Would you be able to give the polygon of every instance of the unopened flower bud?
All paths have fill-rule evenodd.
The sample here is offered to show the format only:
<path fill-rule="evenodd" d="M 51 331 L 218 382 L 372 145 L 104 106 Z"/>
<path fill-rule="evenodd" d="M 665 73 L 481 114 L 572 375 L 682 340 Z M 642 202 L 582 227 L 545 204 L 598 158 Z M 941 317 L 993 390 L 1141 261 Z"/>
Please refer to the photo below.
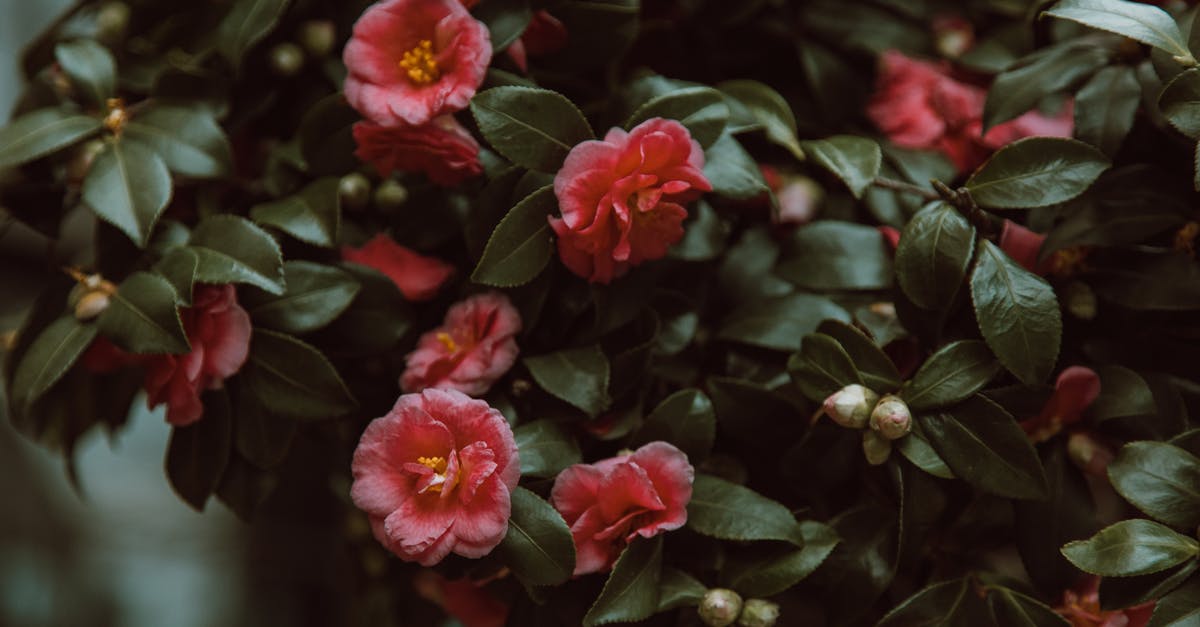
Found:
<path fill-rule="evenodd" d="M 1098 477 L 1104 477 L 1108 466 L 1114 458 L 1113 452 L 1104 444 L 1098 441 L 1090 434 L 1080 431 L 1071 433 L 1067 442 L 1067 448 L 1068 456 L 1075 465 L 1082 471 L 1087 474 Z"/>
<path fill-rule="evenodd" d="M 737 622 L 738 627 L 773 627 L 778 619 L 780 612 L 778 604 L 762 599 L 749 599 L 745 603 Z"/>
<path fill-rule="evenodd" d="M 698 610 L 702 623 L 708 627 L 726 627 L 734 623 L 742 611 L 743 603 L 740 595 L 729 589 L 714 588 L 707 591 L 700 604 Z"/>
<path fill-rule="evenodd" d="M 849 428 L 858 429 L 865 428 L 868 424 L 872 408 L 878 400 L 878 394 L 859 384 L 852 384 L 844 387 L 830 396 L 824 401 L 823 408 L 824 412 L 839 425 Z"/>
<path fill-rule="evenodd" d="M 270 63 L 272 71 L 277 75 L 283 77 L 289 77 L 294 76 L 300 72 L 304 64 L 304 55 L 300 47 L 294 44 L 285 42 L 277 45 L 270 50 Z"/>
<path fill-rule="evenodd" d="M 374 202 L 377 208 L 385 212 L 395 211 L 404 205 L 408 198 L 408 190 L 400 183 L 393 179 L 389 179 L 382 182 L 376 189 L 374 195 Z"/>
<path fill-rule="evenodd" d="M 886 462 L 890 455 L 892 448 L 892 441 L 884 437 L 877 432 L 872 430 L 867 430 L 863 432 L 863 451 L 868 463 L 872 465 L 880 465 Z"/>
<path fill-rule="evenodd" d="M 1075 317 L 1082 320 L 1093 320 L 1097 313 L 1098 302 L 1095 292 L 1086 283 L 1075 281 L 1067 285 L 1064 298 L 1067 310 Z"/>
<path fill-rule="evenodd" d="M 783 182 L 775 192 L 779 207 L 779 214 L 774 218 L 779 224 L 805 225 L 816 217 L 820 205 L 824 197 L 824 190 L 816 181 L 808 177 L 798 175 L 786 177 Z"/>
<path fill-rule="evenodd" d="M 358 173 L 352 173 L 342 177 L 339 182 L 338 193 L 343 207 L 347 209 L 360 209 L 366 206 L 371 197 L 371 184 L 366 177 Z"/>
<path fill-rule="evenodd" d="M 322 58 L 329 54 L 333 49 L 336 43 L 336 28 L 332 21 L 326 20 L 310 20 L 301 24 L 298 33 L 298 39 L 302 47 L 314 58 Z"/>
<path fill-rule="evenodd" d="M 106 310 L 110 303 L 110 295 L 101 291 L 93 291 L 83 295 L 74 306 L 74 315 L 77 320 L 82 321 L 89 321 L 97 317 Z"/>
<path fill-rule="evenodd" d="M 944 15 L 935 18 L 932 22 L 932 29 L 934 33 L 935 45 L 939 53 L 948 59 L 956 59 L 960 57 L 972 48 L 974 44 L 974 34 L 973 25 L 967 20 L 957 15 Z"/>
<path fill-rule="evenodd" d="M 889 440 L 896 440 L 908 434 L 911 429 L 912 419 L 911 412 L 902 399 L 893 395 L 885 395 L 875 407 L 870 416 L 870 428 L 877 431 L 885 438 Z"/>
<path fill-rule="evenodd" d="M 97 39 L 107 42 L 118 42 L 124 37 L 129 21 L 131 12 L 129 5 L 121 1 L 111 1 L 103 4 L 96 13 L 95 23 Z"/>

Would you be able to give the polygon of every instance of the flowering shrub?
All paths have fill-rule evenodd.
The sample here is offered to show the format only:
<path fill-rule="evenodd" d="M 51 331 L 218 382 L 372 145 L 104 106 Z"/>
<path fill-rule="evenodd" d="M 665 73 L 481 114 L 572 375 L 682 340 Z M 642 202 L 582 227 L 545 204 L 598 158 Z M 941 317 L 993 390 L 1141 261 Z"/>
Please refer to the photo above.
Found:
<path fill-rule="evenodd" d="M 348 596 L 315 624 L 603 625 L 1159 626 L 1194 624 L 1200 604 L 1200 432 L 1190 418 L 1200 409 L 1200 267 L 1196 262 L 1200 80 L 1198 9 L 1178 0 L 760 1 L 676 0 L 384 0 L 377 2 L 85 0 L 30 45 L 21 62 L 28 85 L 0 138 L 0 208 L 49 254 L 25 322 L 4 347 L 8 418 L 18 430 L 71 458 L 77 441 L 98 426 L 119 432 L 134 403 L 157 409 L 172 427 L 164 471 L 181 498 L 199 511 L 214 499 L 262 529 L 319 533 L 338 553 L 326 586 Z M 300 560 L 322 547 L 288 546 Z M 66 237 L 83 223 L 91 237 Z"/>

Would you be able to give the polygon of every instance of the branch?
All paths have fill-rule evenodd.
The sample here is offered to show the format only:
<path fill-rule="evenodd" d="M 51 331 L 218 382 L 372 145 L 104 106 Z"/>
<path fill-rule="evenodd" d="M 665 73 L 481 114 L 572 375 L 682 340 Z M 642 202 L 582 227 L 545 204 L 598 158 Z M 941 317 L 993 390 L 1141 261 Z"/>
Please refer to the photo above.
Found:
<path fill-rule="evenodd" d="M 874 186 L 895 191 L 919 196 L 926 200 L 937 200 L 942 197 L 933 191 L 911 183 L 883 177 L 877 177 L 872 183 Z"/>

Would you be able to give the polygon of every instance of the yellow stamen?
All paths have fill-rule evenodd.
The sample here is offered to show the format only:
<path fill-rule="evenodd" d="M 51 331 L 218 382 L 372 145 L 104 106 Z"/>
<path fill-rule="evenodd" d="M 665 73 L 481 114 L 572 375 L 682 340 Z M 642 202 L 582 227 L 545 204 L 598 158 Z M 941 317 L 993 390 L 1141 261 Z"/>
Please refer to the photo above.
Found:
<path fill-rule="evenodd" d="M 447 467 L 447 462 L 445 458 L 440 456 L 432 457 L 424 457 L 422 456 L 417 458 L 417 462 L 430 468 L 436 473 L 434 482 L 420 492 L 430 491 L 437 493 L 441 493 L 446 479 L 444 475 Z"/>
<path fill-rule="evenodd" d="M 407 76 L 411 82 L 417 85 L 423 85 L 431 83 L 439 78 L 440 74 L 436 59 L 432 49 L 432 42 L 428 40 L 422 40 L 410 51 L 404 52 L 399 64 L 400 68 L 405 71 Z"/>
<path fill-rule="evenodd" d="M 455 341 L 452 336 L 444 332 L 437 332 L 436 337 L 446 348 L 451 353 L 457 353 L 460 347 Z"/>

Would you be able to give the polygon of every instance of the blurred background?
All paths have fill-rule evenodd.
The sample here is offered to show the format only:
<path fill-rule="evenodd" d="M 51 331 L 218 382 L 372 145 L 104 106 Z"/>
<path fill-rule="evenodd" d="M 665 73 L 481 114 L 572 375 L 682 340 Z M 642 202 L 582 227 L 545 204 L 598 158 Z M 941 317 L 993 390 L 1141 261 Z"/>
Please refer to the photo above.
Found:
<path fill-rule="evenodd" d="M 247 548 L 250 529 L 219 503 L 210 502 L 203 514 L 189 509 L 172 491 L 163 473 L 163 457 L 170 431 L 160 412 L 148 413 L 143 402 L 136 402 L 127 427 L 112 439 L 95 429 L 79 445 L 75 457 L 79 486 L 75 489 L 60 455 L 37 445 L 14 431 L 6 417 L 0 424 L 0 626 L 40 627 L 49 625 L 155 627 L 245 624 L 252 621 L 246 607 Z M 33 232 L 0 219 L 0 333 L 16 329 L 39 281 L 49 272 L 40 253 L 48 240 Z M 70 4 L 65 0 L 0 0 L 0 119 L 6 122 L 20 90 L 19 50 Z M 73 239 L 90 237 L 87 218 L 74 221 L 60 246 L 71 248 Z M 297 624 L 282 614 L 273 619 L 256 624 Z"/>

